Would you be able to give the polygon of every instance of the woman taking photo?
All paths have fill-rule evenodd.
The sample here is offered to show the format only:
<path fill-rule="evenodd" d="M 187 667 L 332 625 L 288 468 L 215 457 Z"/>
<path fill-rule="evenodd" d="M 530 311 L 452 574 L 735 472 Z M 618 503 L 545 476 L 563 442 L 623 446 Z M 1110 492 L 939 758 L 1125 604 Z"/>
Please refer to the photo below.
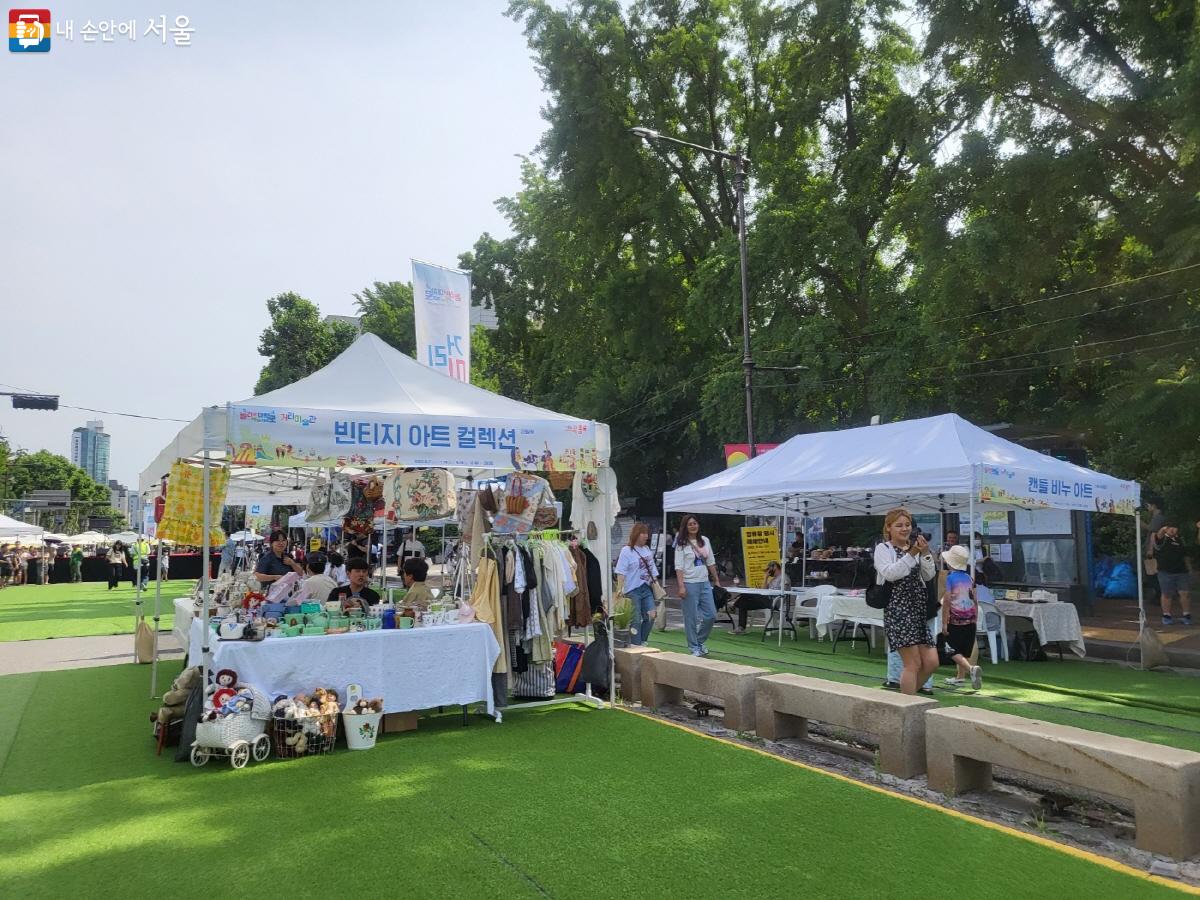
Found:
<path fill-rule="evenodd" d="M 912 537 L 913 525 L 911 515 L 904 508 L 895 508 L 886 513 L 884 528 L 884 540 L 875 548 L 874 561 L 878 584 L 891 583 L 891 595 L 884 612 L 884 628 L 889 651 L 899 653 L 902 666 L 899 683 L 901 692 L 913 696 L 938 667 L 938 659 L 928 621 L 926 584 L 936 576 L 936 570 L 927 540 L 918 533 Z"/>
<path fill-rule="evenodd" d="M 675 540 L 674 562 L 682 604 L 687 642 L 692 655 L 700 657 L 709 655 L 706 642 L 715 621 L 716 612 L 713 591 L 718 578 L 714 551 L 708 539 L 702 535 L 698 518 L 688 513 L 682 519 Z"/>
<path fill-rule="evenodd" d="M 631 643 L 636 646 L 646 645 L 656 615 L 656 603 L 651 584 L 656 581 L 659 575 L 653 555 L 648 546 L 650 529 L 643 523 L 635 523 L 630 532 L 628 545 L 622 548 L 615 568 L 616 573 L 624 578 L 624 595 L 629 598 L 633 606 L 632 631 Z"/>

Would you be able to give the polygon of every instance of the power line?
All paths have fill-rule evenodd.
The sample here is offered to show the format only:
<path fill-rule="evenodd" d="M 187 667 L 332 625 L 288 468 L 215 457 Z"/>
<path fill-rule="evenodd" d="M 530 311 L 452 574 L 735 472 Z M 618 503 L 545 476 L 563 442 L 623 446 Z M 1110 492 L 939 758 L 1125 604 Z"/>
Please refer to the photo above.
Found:
<path fill-rule="evenodd" d="M 60 408 L 89 412 L 109 416 L 115 416 L 157 421 L 174 422 L 178 423 L 189 424 L 190 420 L 166 417 L 110 411 L 64 404 L 60 404 Z"/>
<path fill-rule="evenodd" d="M 953 321 L 959 321 L 984 315 L 992 315 L 1014 309 L 1024 308 L 1055 300 L 1079 296 L 1113 287 L 1133 284 L 1146 280 L 1200 268 L 1200 262 L 1190 265 L 1148 274 L 1129 279 L 1125 279 L 1084 289 L 1016 302 L 1004 306 L 932 320 L 924 323 L 926 327 Z M 861 334 L 863 338 L 892 333 L 901 329 L 893 328 Z"/>
<path fill-rule="evenodd" d="M 1005 306 L 924 322 L 925 327 L 998 313 L 1013 309 L 1024 308 L 1055 300 L 1081 296 L 1098 291 L 1199 268 L 1199 263 L 1148 274 L 1075 291 L 1011 303 Z M 985 335 L 966 335 L 946 342 L 944 346 L 961 344 L 982 336 L 990 338 L 1109 312 L 1115 312 L 1182 295 L 1195 288 L 1184 288 L 1167 294 L 1120 304 L 1102 309 L 1088 310 L 1040 322 L 1031 322 L 1000 331 L 989 332 Z M 610 422 L 665 395 L 672 394 L 691 385 L 688 381 L 665 388 L 606 417 L 606 421 Z M 704 377 L 709 377 L 723 371 L 734 372 L 741 362 L 730 361 L 737 364 L 721 363 L 709 370 Z M 891 348 L 862 352 L 858 358 L 862 359 L 887 355 L 894 352 Z M 794 349 L 777 348 L 755 350 L 756 355 L 795 353 Z M 890 328 L 862 334 L 862 338 L 897 333 L 901 328 Z"/>
<path fill-rule="evenodd" d="M 615 456 L 620 452 L 687 420 L 695 418 L 718 403 L 723 402 L 726 398 L 713 398 L 687 414 L 626 441 L 613 448 L 610 456 Z M 992 363 L 1070 350 L 1083 349 L 1100 345 L 1162 335 L 1190 329 L 1200 326 L 1188 326 L 1181 329 L 1174 329 L 1079 345 L 1071 345 L 991 360 L 984 360 L 979 363 Z M 1195 340 L 1191 339 L 1090 357 L 1075 361 L 1076 366 L 1153 351 L 1156 352 L 1180 346 L 1195 346 Z M 1064 366 L 1070 363 L 1047 363 L 1040 365 L 970 373 L 959 376 L 957 380 L 1014 375 Z M 756 390 L 774 390 L 797 386 L 816 387 L 844 383 L 845 379 L 829 379 L 821 381 L 798 381 L 756 386 Z M 929 371 L 940 371 L 954 366 L 942 366 Z"/>

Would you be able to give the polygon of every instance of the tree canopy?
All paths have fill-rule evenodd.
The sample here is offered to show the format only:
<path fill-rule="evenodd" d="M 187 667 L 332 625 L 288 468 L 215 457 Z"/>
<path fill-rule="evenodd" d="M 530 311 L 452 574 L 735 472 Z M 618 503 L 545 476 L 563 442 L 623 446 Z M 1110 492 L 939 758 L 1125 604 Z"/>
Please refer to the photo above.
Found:
<path fill-rule="evenodd" d="M 522 26 L 547 95 L 545 134 L 520 165 L 521 189 L 497 201 L 510 226 L 508 236 L 481 235 L 459 261 L 473 276 L 474 302 L 495 309 L 500 328 L 475 335 L 472 381 L 522 400 L 611 424 L 622 493 L 648 498 L 720 466 L 722 443 L 744 441 L 737 208 L 731 166 L 703 153 L 634 137 L 634 125 L 748 158 L 749 314 L 755 374 L 756 438 L 763 443 L 810 431 L 954 410 L 980 423 L 1009 422 L 1082 436 L 1094 464 L 1167 495 L 1169 505 L 1200 515 L 1200 389 L 1195 372 L 1200 291 L 1200 40 L 1195 4 L 1164 0 L 1114 4 L 1103 0 L 791 0 L 513 0 L 507 14 Z M 295 379 L 326 363 L 353 336 L 321 323 L 315 306 L 292 293 L 271 299 L 260 391 Z M 376 282 L 355 296 L 364 328 L 412 354 L 412 297 L 409 285 Z"/>

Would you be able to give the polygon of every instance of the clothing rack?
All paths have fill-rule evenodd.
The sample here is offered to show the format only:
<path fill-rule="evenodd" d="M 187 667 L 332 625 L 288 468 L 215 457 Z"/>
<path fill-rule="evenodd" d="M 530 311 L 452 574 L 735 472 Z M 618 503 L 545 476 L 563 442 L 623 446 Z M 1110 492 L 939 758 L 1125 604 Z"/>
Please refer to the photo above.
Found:
<path fill-rule="evenodd" d="M 503 721 L 503 711 L 579 703 L 601 709 L 611 706 L 615 690 L 615 674 L 614 637 L 610 618 L 607 627 L 610 660 L 609 701 L 605 701 L 592 693 L 591 683 L 587 681 L 583 695 L 575 694 L 541 700 L 527 700 L 496 707 L 495 720 L 498 724 Z M 515 546 L 524 540 L 559 540 L 561 535 L 570 535 L 578 533 L 575 529 L 545 529 L 523 534 L 499 534 L 492 532 L 485 534 L 485 543 L 497 562 L 499 577 L 503 586 L 503 570 L 502 561 L 495 553 L 496 546 Z M 500 602 L 501 629 L 506 641 L 509 633 L 506 604 Z M 594 631 L 590 626 L 583 629 L 583 638 L 585 650 L 595 639 Z M 510 690 L 513 677 L 511 662 L 506 674 L 508 683 L 505 691 Z M 550 662 L 552 678 L 558 678 Z"/>

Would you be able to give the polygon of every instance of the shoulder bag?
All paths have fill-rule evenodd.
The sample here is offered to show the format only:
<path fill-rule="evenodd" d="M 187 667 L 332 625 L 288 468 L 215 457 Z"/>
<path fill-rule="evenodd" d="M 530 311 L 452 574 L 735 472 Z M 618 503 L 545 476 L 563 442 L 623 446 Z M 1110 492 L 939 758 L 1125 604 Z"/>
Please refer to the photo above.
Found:
<path fill-rule="evenodd" d="M 868 606 L 875 609 L 885 609 L 889 603 L 892 595 L 893 583 L 885 579 L 882 584 L 878 583 L 879 574 L 876 570 L 876 577 L 866 590 L 865 601 Z"/>
<path fill-rule="evenodd" d="M 638 557 L 640 563 L 645 572 L 647 582 L 651 589 L 655 602 L 660 602 L 665 600 L 667 594 L 664 588 L 653 575 L 647 560 L 641 554 L 634 550 Z"/>

